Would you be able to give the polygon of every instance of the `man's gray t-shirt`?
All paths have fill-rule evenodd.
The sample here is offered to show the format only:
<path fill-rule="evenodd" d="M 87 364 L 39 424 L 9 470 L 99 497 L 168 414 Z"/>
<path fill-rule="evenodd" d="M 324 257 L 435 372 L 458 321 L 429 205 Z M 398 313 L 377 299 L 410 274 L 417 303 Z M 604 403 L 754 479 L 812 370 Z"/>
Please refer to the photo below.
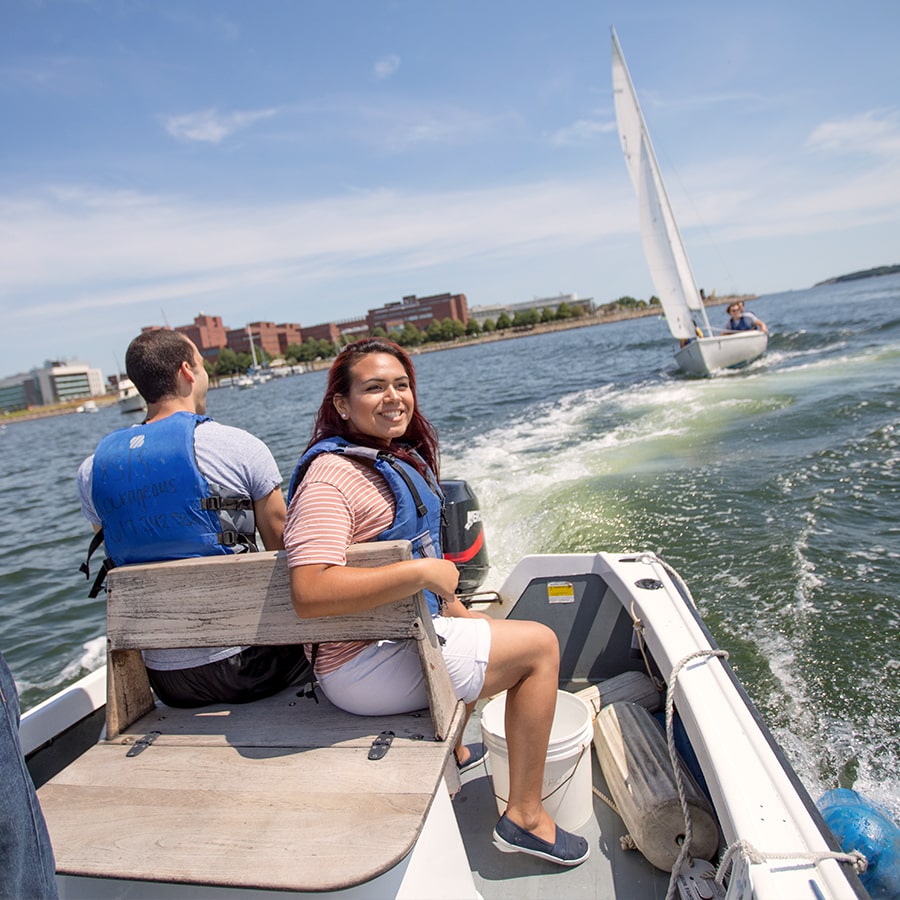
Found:
<path fill-rule="evenodd" d="M 223 493 L 249 496 L 254 502 L 265 498 L 282 483 L 282 476 L 268 447 L 260 440 L 246 431 L 209 420 L 199 424 L 194 431 L 195 458 L 202 474 L 212 483 L 221 486 Z M 144 651 L 145 664 L 150 668 L 164 670 L 191 668 L 233 656 L 243 647 L 212 648 Z M 102 523 L 94 507 L 92 496 L 93 454 L 80 465 L 77 478 L 82 513 L 94 525 L 100 527 Z"/>

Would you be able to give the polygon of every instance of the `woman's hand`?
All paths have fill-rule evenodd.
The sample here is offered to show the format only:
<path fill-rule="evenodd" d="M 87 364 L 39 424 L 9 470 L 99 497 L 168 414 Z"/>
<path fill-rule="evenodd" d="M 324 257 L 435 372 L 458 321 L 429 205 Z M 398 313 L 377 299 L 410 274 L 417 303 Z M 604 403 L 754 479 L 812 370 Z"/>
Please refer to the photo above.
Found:
<path fill-rule="evenodd" d="M 459 572 L 455 564 L 449 560 L 427 557 L 415 561 L 421 566 L 423 579 L 422 588 L 430 591 L 447 600 L 452 599 L 459 580 Z"/>

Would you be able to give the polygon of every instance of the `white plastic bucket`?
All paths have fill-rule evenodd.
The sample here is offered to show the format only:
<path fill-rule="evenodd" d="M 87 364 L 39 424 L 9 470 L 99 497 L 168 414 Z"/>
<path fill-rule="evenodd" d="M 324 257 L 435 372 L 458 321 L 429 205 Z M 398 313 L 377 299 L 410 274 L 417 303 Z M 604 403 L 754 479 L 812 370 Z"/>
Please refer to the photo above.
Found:
<path fill-rule="evenodd" d="M 571 831 L 580 828 L 592 815 L 593 807 L 591 764 L 591 746 L 593 733 L 591 708 L 580 698 L 567 692 L 559 691 L 548 747 L 542 789 L 542 800 L 546 810 L 564 830 Z M 493 699 L 483 708 L 481 719 L 483 739 L 489 751 L 489 766 L 492 776 L 493 788 L 499 815 L 506 810 L 509 786 L 508 750 L 505 735 L 505 706 L 506 692 Z"/>

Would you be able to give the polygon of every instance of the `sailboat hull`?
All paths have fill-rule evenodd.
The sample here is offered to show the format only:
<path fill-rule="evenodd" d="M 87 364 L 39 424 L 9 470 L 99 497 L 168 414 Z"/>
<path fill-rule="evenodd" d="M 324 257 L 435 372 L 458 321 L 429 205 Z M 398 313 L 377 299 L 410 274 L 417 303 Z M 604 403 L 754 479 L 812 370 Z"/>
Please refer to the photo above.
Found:
<path fill-rule="evenodd" d="M 676 351 L 675 359 L 680 369 L 690 374 L 704 376 L 720 369 L 741 367 L 762 356 L 767 351 L 768 335 L 760 331 L 755 330 L 695 339 Z"/>

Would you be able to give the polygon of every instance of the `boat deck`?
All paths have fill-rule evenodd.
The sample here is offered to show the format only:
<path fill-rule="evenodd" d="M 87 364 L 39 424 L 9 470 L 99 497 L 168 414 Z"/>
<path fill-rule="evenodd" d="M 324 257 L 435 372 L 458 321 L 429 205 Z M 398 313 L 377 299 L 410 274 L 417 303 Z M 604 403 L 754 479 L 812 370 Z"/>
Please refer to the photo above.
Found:
<path fill-rule="evenodd" d="M 120 877 L 289 890 L 299 882 L 314 890 L 335 890 L 373 877 L 405 858 L 419 833 L 442 774 L 448 749 L 429 737 L 434 730 L 428 711 L 406 716 L 350 717 L 321 697 L 318 705 L 290 688 L 270 698 L 233 707 L 215 706 L 187 710 L 158 707 L 112 741 L 98 744 L 40 789 L 40 797 L 52 835 L 59 872 L 99 878 L 114 872 Z M 383 730 L 395 733 L 389 752 L 383 760 L 370 760 L 369 749 Z M 348 854 L 347 835 L 353 834 L 363 810 L 372 824 L 368 840 L 356 843 Z M 111 839 L 109 820 L 97 810 L 115 810 L 115 839 Z M 248 871 L 246 854 L 252 854 L 256 865 Z"/>
<path fill-rule="evenodd" d="M 497 808 L 488 771 L 490 762 L 464 774 L 462 791 L 452 801 L 477 889 L 486 900 L 526 900 L 552 897 L 569 900 L 664 900 L 670 875 L 651 865 L 637 850 L 623 851 L 619 842 L 627 830 L 622 820 L 595 794 L 593 801 L 593 817 L 578 832 L 588 839 L 592 856 L 579 867 L 567 869 L 527 855 L 503 853 L 494 847 L 491 835 L 498 818 Z M 465 734 L 466 743 L 481 740 L 480 710 L 484 704 L 480 703 L 467 726 Z M 608 791 L 595 753 L 592 750 L 592 784 L 608 796 Z"/>

